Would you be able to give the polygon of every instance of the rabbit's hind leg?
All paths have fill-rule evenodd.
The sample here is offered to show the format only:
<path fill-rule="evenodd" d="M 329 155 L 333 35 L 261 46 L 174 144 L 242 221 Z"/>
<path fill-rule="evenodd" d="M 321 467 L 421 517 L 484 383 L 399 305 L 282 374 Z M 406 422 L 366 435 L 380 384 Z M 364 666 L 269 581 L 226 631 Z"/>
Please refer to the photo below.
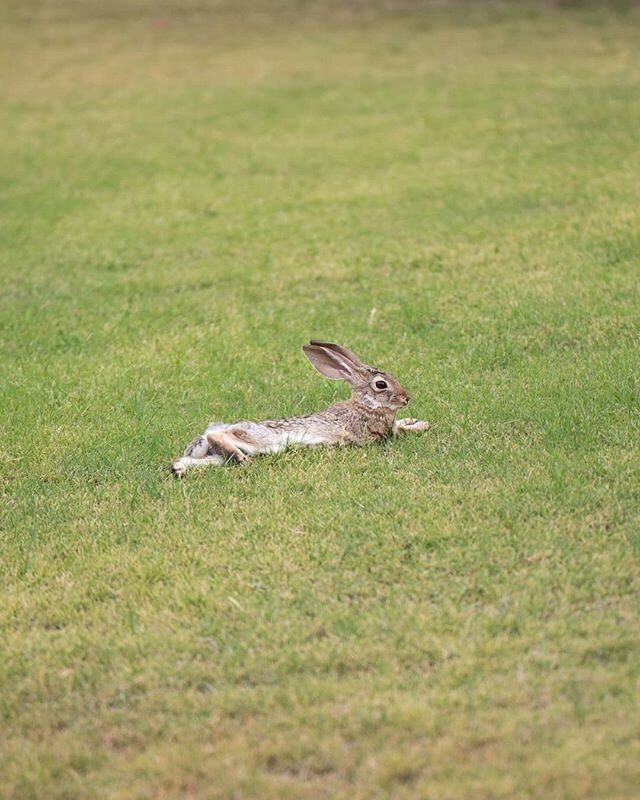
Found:
<path fill-rule="evenodd" d="M 188 469 L 198 467 L 221 464 L 223 460 L 222 456 L 217 453 L 211 452 L 209 444 L 205 436 L 198 436 L 186 447 L 183 456 L 174 460 L 171 466 L 171 472 L 177 477 L 181 477 Z"/>
<path fill-rule="evenodd" d="M 223 456 L 242 464 L 259 451 L 259 445 L 248 432 L 239 426 L 232 426 L 227 428 L 209 431 L 206 436 L 209 446 L 209 452 L 219 453 Z"/>

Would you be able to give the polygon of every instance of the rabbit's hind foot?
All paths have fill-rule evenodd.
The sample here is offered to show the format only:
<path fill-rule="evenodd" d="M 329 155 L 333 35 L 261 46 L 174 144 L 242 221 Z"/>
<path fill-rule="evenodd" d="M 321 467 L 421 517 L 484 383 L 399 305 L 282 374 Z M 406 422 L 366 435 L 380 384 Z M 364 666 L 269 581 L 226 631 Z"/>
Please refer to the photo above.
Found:
<path fill-rule="evenodd" d="M 217 455 L 210 455 L 198 458 L 190 456 L 183 456 L 174 460 L 171 465 L 171 473 L 177 478 L 181 478 L 188 469 L 199 468 L 214 465 L 219 465 L 223 462 L 223 458 Z"/>

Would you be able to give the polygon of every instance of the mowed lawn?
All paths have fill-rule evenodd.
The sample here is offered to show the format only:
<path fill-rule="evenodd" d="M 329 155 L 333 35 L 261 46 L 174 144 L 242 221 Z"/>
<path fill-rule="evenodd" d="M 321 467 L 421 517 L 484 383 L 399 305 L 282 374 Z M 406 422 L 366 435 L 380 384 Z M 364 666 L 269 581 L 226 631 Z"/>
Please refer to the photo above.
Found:
<path fill-rule="evenodd" d="M 1 32 L 1 354 L 0 797 L 43 799 L 468 800 L 637 798 L 640 784 L 640 423 L 640 15 L 637 10 L 485 4 L 455 5 L 306 3 L 110 2 L 4 2 Z M 427 434 L 360 449 L 302 449 L 172 480 L 167 465 L 211 419 L 263 418 L 311 411 L 346 395 L 346 388 L 314 373 L 299 349 L 312 336 L 337 341 L 399 378 L 413 396 L 407 413 L 433 423 Z"/>

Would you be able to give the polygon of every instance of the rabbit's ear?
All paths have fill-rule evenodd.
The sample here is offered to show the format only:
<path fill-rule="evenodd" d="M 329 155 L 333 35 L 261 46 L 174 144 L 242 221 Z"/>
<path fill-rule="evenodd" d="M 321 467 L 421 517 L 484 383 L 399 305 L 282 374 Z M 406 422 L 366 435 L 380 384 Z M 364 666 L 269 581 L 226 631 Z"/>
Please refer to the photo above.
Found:
<path fill-rule="evenodd" d="M 352 352 L 346 348 L 334 343 L 323 342 L 316 340 L 311 340 L 309 344 L 315 345 L 334 352 L 340 355 L 345 359 L 346 359 L 355 367 L 359 369 L 367 369 L 367 366 Z"/>
<path fill-rule="evenodd" d="M 352 363 L 350 359 L 331 349 L 326 345 L 313 341 L 308 345 L 303 346 L 303 351 L 305 355 L 317 371 L 326 377 L 335 380 L 344 380 L 351 384 L 357 383 L 359 376 L 359 369 L 356 363 Z"/>

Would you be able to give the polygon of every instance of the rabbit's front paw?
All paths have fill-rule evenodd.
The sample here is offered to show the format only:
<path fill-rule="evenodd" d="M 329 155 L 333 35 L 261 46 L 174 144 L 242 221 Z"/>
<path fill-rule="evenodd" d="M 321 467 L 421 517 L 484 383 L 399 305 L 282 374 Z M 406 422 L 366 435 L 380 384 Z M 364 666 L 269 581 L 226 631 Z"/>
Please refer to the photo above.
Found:
<path fill-rule="evenodd" d="M 423 432 L 430 429 L 430 422 L 419 420 L 412 418 L 404 418 L 396 421 L 394 430 L 399 433 L 408 432 Z"/>

